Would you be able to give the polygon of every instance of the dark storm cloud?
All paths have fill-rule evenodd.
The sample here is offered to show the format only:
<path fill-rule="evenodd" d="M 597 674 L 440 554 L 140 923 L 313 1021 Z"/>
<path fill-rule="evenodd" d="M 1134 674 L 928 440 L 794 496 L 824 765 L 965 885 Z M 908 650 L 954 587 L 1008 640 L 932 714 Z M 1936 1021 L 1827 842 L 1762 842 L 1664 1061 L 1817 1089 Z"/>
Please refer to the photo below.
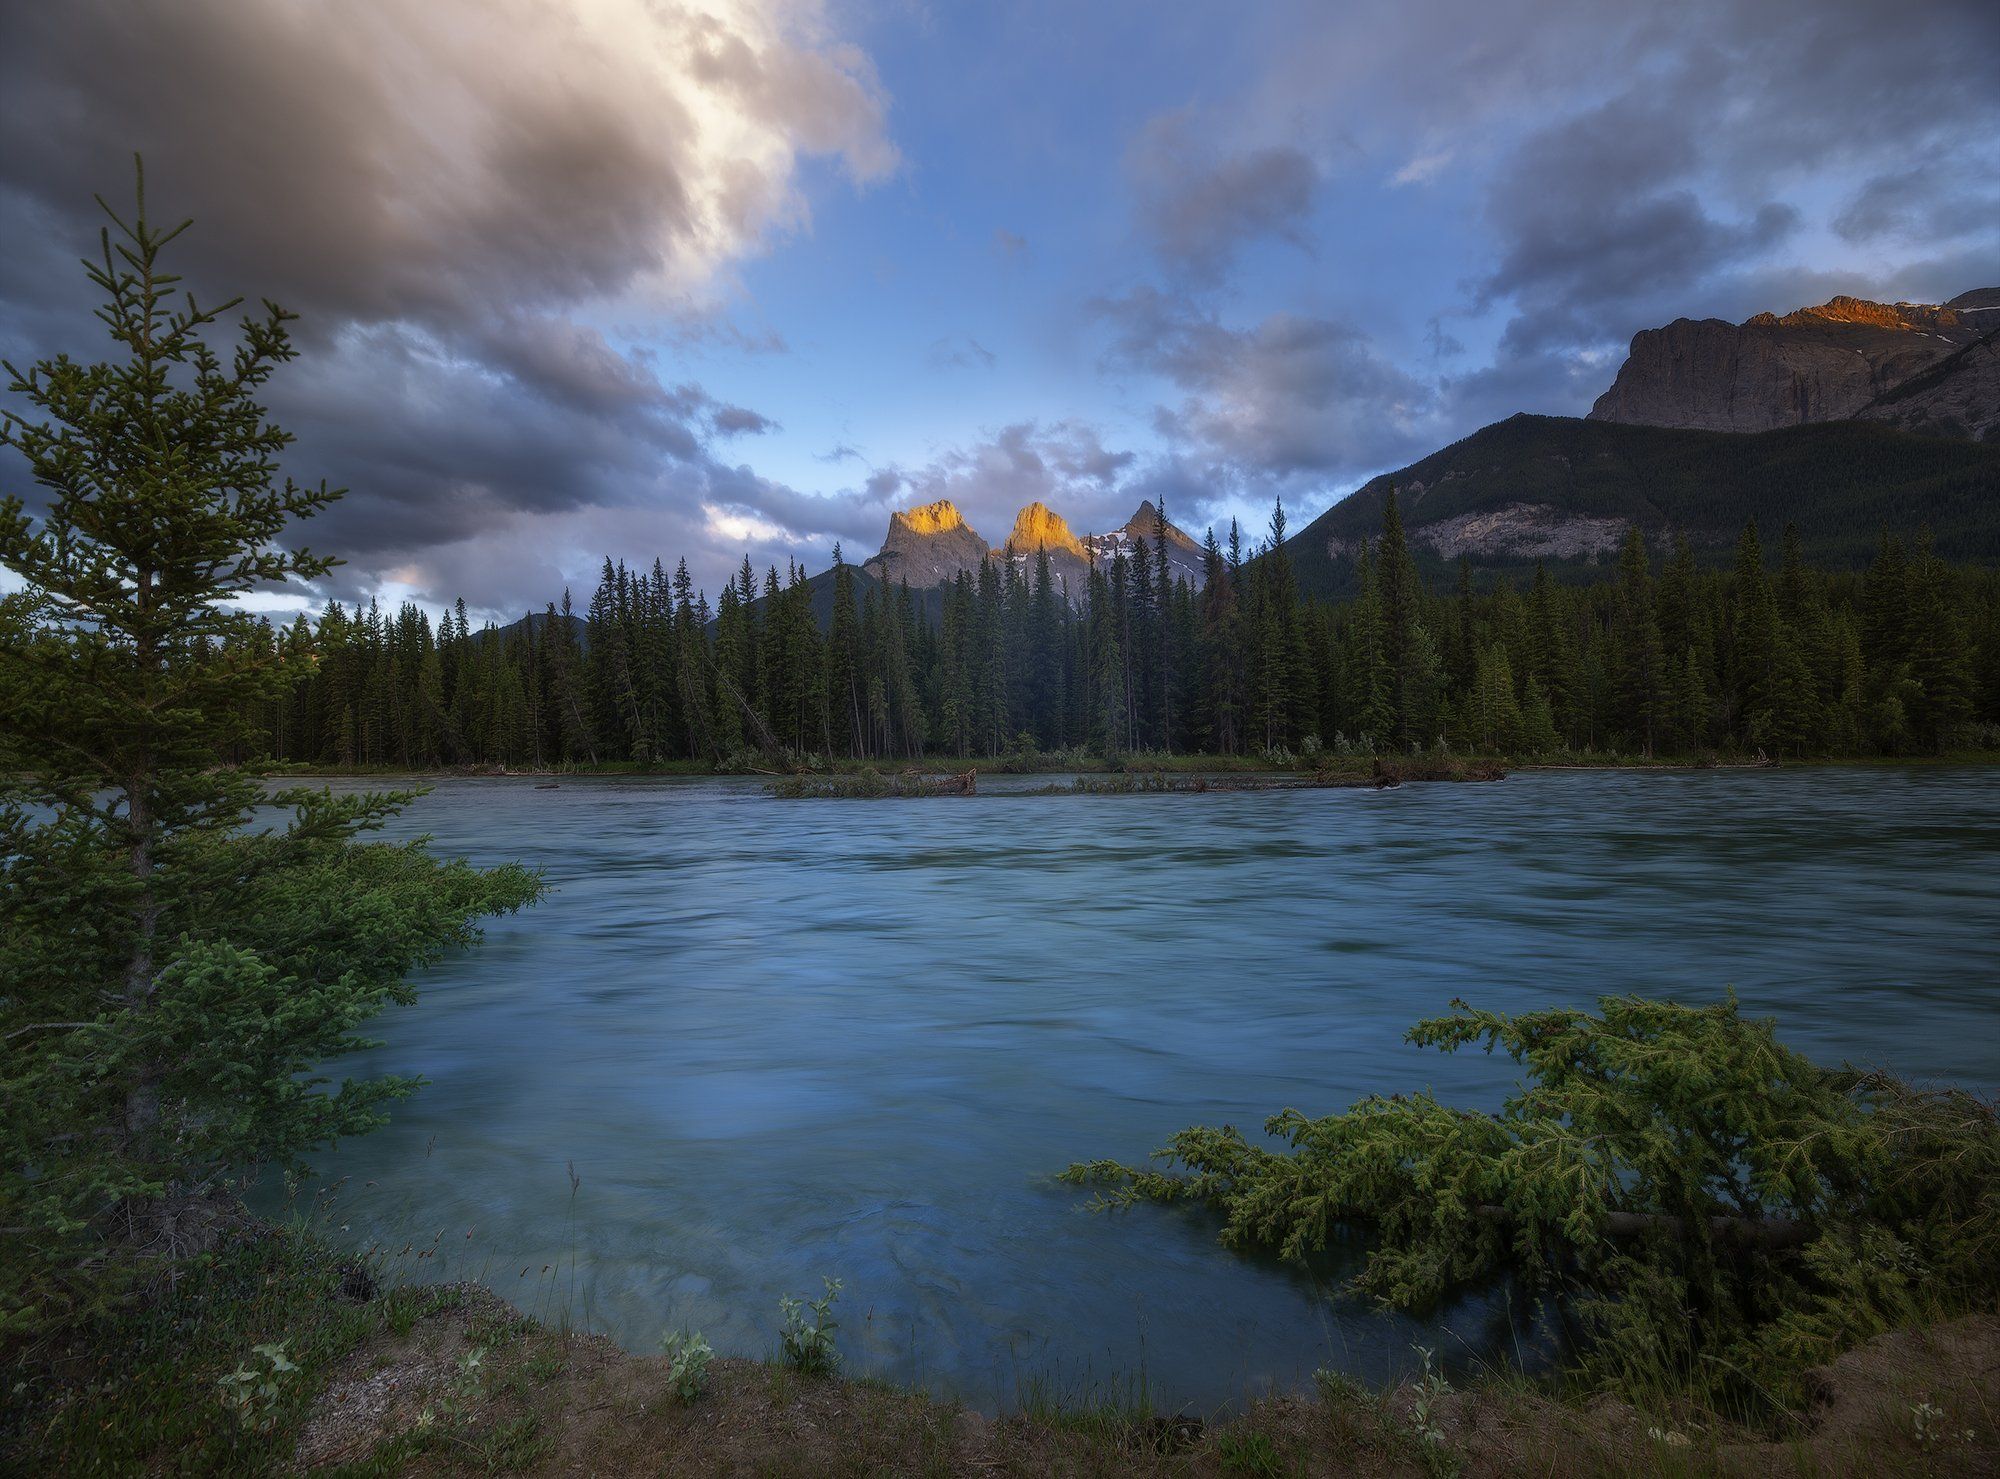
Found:
<path fill-rule="evenodd" d="M 491 373 L 506 377 L 518 392 L 580 415 L 604 418 L 631 417 L 678 457 L 693 457 L 699 446 L 689 429 L 711 404 L 705 393 L 693 385 L 665 386 L 644 357 L 616 350 L 598 329 L 546 314 L 530 318 L 510 316 L 467 324 L 453 342 Z"/>
<path fill-rule="evenodd" d="M 710 452 L 711 439 L 772 431 L 769 417 L 665 378 L 651 356 L 614 346 L 594 317 L 646 315 L 664 339 L 739 334 L 702 312 L 702 294 L 739 259 L 804 218 L 793 175 L 799 155 L 834 155 L 857 180 L 877 179 L 896 164 L 871 66 L 857 50 L 820 39 L 812 5 L 744 4 L 731 22 L 627 0 L 568 10 L 507 0 L 352 0 L 339 6 L 65 0 L 63 5 L 6 5 L 0 25 L 0 316 L 9 357 L 101 349 L 80 272 L 53 266 L 91 247 L 99 221 L 89 193 L 129 200 L 131 151 L 144 148 L 153 213 L 197 218 L 173 258 L 196 290 L 269 296 L 300 313 L 305 357 L 273 382 L 272 408 L 299 438 L 292 465 L 351 489 L 312 540 L 351 555 L 351 590 L 387 572 L 433 596 L 451 595 L 428 552 L 450 548 L 499 572 L 545 566 L 552 555 L 539 516 L 599 509 L 665 510 L 699 537 L 709 507 L 744 479 Z M 500 546 L 510 537 L 544 542 L 519 561 Z"/>
<path fill-rule="evenodd" d="M 2000 218 L 2000 175 L 1985 181 L 1933 163 L 1879 174 L 1866 181 L 1832 222 L 1842 239 L 1858 244 L 1883 241 L 1937 245 L 1990 236 Z"/>
<path fill-rule="evenodd" d="M 1507 331 L 1513 347 L 1535 347 L 1554 342 L 1593 342 L 1622 328 L 1635 304 L 1651 304 L 1657 295 L 1765 253 L 1799 225 L 1796 209 L 1769 201 L 1739 220 L 1719 218 L 1689 184 L 1699 162 L 1689 137 L 1675 129 L 1682 98 L 1649 94 L 1623 97 L 1535 135 L 1519 148 L 1488 191 L 1487 215 L 1500 247 L 1499 261 L 1478 286 L 1478 307 L 1506 297 L 1522 309 Z"/>
<path fill-rule="evenodd" d="M 314 543 L 327 543 L 326 529 L 339 532 L 334 546 L 356 556 L 417 548 L 474 523 L 522 511 L 553 511 L 618 501 L 664 477 L 699 487 L 709 471 L 702 446 L 671 412 L 620 415 L 582 414 L 561 401 L 530 392 L 481 361 L 462 358 L 446 343 L 408 325 L 354 326 L 272 384 L 272 411 L 300 439 L 292 462 L 351 490 L 313 531 Z"/>
<path fill-rule="evenodd" d="M 1184 110 L 1156 117 L 1141 132 L 1126 159 L 1142 230 L 1170 273 L 1204 283 L 1219 278 L 1245 243 L 1270 234 L 1306 246 L 1305 226 L 1319 178 L 1317 167 L 1301 150 L 1288 145 L 1270 145 L 1233 152 L 1217 152 L 1210 138 L 1213 125 Z"/>
<path fill-rule="evenodd" d="M 881 500 L 851 493 L 815 494 L 799 492 L 783 484 L 757 476 L 747 465 L 721 471 L 710 483 L 706 494 L 715 508 L 804 537 L 810 543 L 821 546 L 834 539 L 856 543 L 879 533 L 888 508 Z"/>
<path fill-rule="evenodd" d="M 7 181 L 94 229 L 88 190 L 123 198 L 133 149 L 145 149 L 157 206 L 201 221 L 199 272 L 228 283 L 246 282 L 316 317 L 455 319 L 489 306 L 545 303 L 618 290 L 663 265 L 669 245 L 693 225 L 682 169 L 609 104 L 551 84 L 526 85 L 503 99 L 482 88 L 442 43 L 426 48 L 422 32 L 391 52 L 428 69 L 437 115 L 413 111 L 393 67 L 381 66 L 384 15 L 360 6 L 353 26 L 314 25 L 312 7 L 225 4 L 216 0 L 161 7 L 80 0 L 73 4 L 18 8 L 0 68 L 8 148 L 0 158 Z M 503 80 L 524 84 L 524 67 Z"/>

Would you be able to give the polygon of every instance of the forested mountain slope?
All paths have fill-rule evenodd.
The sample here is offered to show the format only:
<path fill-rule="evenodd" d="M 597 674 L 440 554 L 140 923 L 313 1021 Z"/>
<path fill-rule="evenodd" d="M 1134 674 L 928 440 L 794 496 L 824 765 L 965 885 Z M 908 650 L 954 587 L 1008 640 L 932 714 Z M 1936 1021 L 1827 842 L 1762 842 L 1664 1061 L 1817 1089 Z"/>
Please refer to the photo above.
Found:
<path fill-rule="evenodd" d="M 1386 490 L 1396 486 L 1418 563 L 1434 571 L 1466 557 L 1478 571 L 1526 570 L 1543 561 L 1558 575 L 1577 576 L 1612 559 L 1628 528 L 1637 527 L 1658 549 L 1683 533 L 1704 560 L 1720 562 L 1749 518 L 1773 534 L 1794 523 L 1808 561 L 1831 569 L 1865 565 L 1886 532 L 1910 538 L 1929 528 L 1940 554 L 1955 561 L 2000 558 L 2000 446 L 1915 436 L 1872 421 L 1827 422 L 1749 435 L 1521 414 L 1492 425 L 1402 470 L 1376 478 L 1308 524 L 1288 544 L 1304 589 L 1329 596 L 1351 591 L 1359 543 L 1379 531 Z"/>

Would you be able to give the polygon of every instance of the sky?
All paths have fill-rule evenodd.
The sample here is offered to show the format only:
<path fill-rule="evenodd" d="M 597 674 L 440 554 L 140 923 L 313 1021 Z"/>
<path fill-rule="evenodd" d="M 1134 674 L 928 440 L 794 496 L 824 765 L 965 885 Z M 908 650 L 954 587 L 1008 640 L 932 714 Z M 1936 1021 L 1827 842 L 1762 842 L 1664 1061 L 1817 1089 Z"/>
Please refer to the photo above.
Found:
<path fill-rule="evenodd" d="M 711 596 L 746 553 L 757 567 L 872 555 L 893 509 L 948 496 L 992 542 L 1037 498 L 1084 532 L 1116 527 L 1149 497 L 1193 532 L 1236 518 L 1260 534 L 1281 497 L 1294 529 L 1363 482 L 1516 412 L 1581 415 L 1611 382 L 1632 333 L 1682 316 L 1736 319 L 1852 295 L 1931 302 L 2000 283 L 2000 5 L 1981 0 L 1691 0 L 1672 6 L 1581 0 L 924 3 L 920 0 L 0 0 L 0 355 L 104 354 L 78 258 L 96 245 L 98 194 L 129 201 L 132 153 L 144 153 L 153 216 L 194 217 L 176 264 L 203 297 L 273 298 L 299 314 L 300 356 L 270 386 L 271 414 L 297 437 L 286 471 L 349 491 L 308 533 L 347 562 L 318 588 L 274 595 L 276 610 L 377 596 L 510 617 L 573 590 L 582 605 L 603 559 L 682 559 Z M 18 462 L 0 460 L 0 490 L 34 498 Z"/>

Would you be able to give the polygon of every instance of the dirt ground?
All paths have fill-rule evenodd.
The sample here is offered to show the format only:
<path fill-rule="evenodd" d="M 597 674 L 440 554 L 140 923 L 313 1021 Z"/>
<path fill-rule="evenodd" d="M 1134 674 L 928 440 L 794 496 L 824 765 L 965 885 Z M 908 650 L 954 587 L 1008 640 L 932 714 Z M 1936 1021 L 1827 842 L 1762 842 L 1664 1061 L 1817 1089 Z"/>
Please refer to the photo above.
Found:
<path fill-rule="evenodd" d="M 717 1359 L 706 1391 L 687 1404 L 673 1396 L 664 1359 L 629 1355 L 602 1338 L 545 1331 L 484 1290 L 466 1287 L 362 1346 L 334 1375 L 304 1428 L 295 1456 L 300 1471 L 343 1474 L 746 1475 L 1539 1475 L 2000 1475 L 2000 1316 L 1978 1315 L 1923 1331 L 1895 1332 L 1848 1353 L 1818 1375 L 1819 1402 L 1795 1435 L 1781 1441 L 1650 1420 L 1619 1402 L 1573 1407 L 1519 1388 L 1429 1391 L 1409 1386 L 1381 1396 L 1337 1388 L 1319 1397 L 1270 1400 L 1229 1423 L 1091 1412 L 995 1418 L 874 1382 L 805 1376 L 772 1364 Z"/>

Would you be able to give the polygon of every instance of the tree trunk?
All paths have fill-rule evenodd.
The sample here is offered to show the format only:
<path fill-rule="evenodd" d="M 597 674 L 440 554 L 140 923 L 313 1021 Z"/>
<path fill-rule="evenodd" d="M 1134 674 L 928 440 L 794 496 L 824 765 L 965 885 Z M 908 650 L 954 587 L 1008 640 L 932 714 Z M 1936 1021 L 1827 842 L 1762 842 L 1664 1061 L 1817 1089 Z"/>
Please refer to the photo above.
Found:
<path fill-rule="evenodd" d="M 153 822 L 147 790 L 149 771 L 142 765 L 126 786 L 127 824 L 132 836 L 131 871 L 139 886 L 135 912 L 135 939 L 126 970 L 124 1002 L 128 1017 L 135 1022 L 148 1010 L 154 987 L 154 948 L 159 910 L 151 882 L 153 872 L 152 843 Z M 125 1129 L 128 1145 L 151 1138 L 159 1123 L 159 1067 L 151 1062 L 141 1064 L 126 1094 Z"/>

